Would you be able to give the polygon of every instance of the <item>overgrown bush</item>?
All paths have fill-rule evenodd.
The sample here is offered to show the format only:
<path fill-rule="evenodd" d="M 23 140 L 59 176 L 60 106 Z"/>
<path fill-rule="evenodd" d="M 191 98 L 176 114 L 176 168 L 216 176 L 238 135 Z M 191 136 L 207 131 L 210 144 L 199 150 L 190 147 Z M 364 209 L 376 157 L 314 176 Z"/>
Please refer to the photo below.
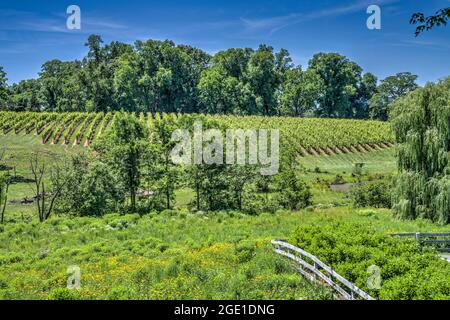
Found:
<path fill-rule="evenodd" d="M 276 178 L 277 190 L 278 192 L 275 198 L 279 206 L 286 209 L 293 210 L 303 209 L 311 204 L 312 196 L 309 186 L 298 178 L 294 169 L 290 169 L 280 173 Z"/>
<path fill-rule="evenodd" d="M 253 186 L 249 186 L 244 189 L 243 195 L 242 206 L 242 211 L 248 214 L 255 215 L 260 214 L 265 212 L 268 213 L 274 213 L 278 208 L 278 203 L 267 194 L 258 193 L 258 187 Z"/>
<path fill-rule="evenodd" d="M 354 206 L 359 207 L 391 208 L 391 186 L 389 182 L 385 181 L 376 181 L 357 185 L 351 189 L 350 196 L 352 200 Z"/>
<path fill-rule="evenodd" d="M 433 250 L 425 250 L 422 254 L 418 249 L 417 244 L 414 240 L 394 238 L 384 233 L 380 232 L 372 224 L 338 221 L 331 222 L 324 220 L 310 225 L 299 227 L 292 235 L 290 239 L 291 243 L 311 253 L 329 265 L 345 278 L 376 298 L 383 299 L 404 300 L 425 299 L 450 299 L 450 264 L 437 256 Z M 369 266 L 375 266 L 381 269 L 381 290 L 368 288 L 368 281 L 371 275 Z"/>
<path fill-rule="evenodd" d="M 67 166 L 62 178 L 66 181 L 56 204 L 56 208 L 58 212 L 74 214 L 84 216 L 100 216 L 109 211 L 115 211 L 119 203 L 123 202 L 125 196 L 123 190 L 117 180 L 117 178 L 109 169 L 106 165 L 101 162 L 83 155 L 77 155 L 72 158 Z"/>

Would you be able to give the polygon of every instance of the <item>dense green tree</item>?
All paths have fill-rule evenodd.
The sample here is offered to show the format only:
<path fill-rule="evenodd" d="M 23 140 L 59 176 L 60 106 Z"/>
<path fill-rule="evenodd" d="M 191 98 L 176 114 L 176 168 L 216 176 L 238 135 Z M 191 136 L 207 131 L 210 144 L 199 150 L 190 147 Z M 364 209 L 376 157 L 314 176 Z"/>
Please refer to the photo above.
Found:
<path fill-rule="evenodd" d="M 244 195 L 247 186 L 248 186 L 255 181 L 257 177 L 261 176 L 256 165 L 238 165 L 236 166 L 228 166 L 226 174 L 226 182 L 229 184 L 232 207 L 241 210 L 243 209 Z"/>
<path fill-rule="evenodd" d="M 232 48 L 227 50 L 218 52 L 212 59 L 213 65 L 219 67 L 224 70 L 227 75 L 235 78 L 240 81 L 244 81 L 245 73 L 250 59 L 254 53 L 254 50 L 249 48 Z"/>
<path fill-rule="evenodd" d="M 365 73 L 362 78 L 358 86 L 357 90 L 357 94 L 354 100 L 352 101 L 353 105 L 353 117 L 361 119 L 365 119 L 369 118 L 370 110 L 370 101 L 377 89 L 377 84 L 378 80 L 376 76 L 371 73 Z"/>
<path fill-rule="evenodd" d="M 252 88 L 246 77 L 247 67 L 250 59 L 255 52 L 251 49 L 234 49 L 218 52 L 212 59 L 213 65 L 202 73 L 198 86 L 200 109 L 206 113 L 219 113 L 226 114 L 230 113 L 237 114 L 258 114 L 256 103 L 256 97 Z"/>
<path fill-rule="evenodd" d="M 20 81 L 18 84 L 13 84 L 10 88 L 11 96 L 9 109 L 15 111 L 41 111 L 44 107 L 45 103 L 43 93 L 40 80 L 34 79 Z"/>
<path fill-rule="evenodd" d="M 79 75 L 79 79 L 86 91 L 86 109 L 89 111 L 101 111 L 106 112 L 120 109 L 114 89 L 114 79 L 119 58 L 132 52 L 132 46 L 120 42 L 116 42 L 103 46 L 101 37 L 97 35 L 90 35 L 86 44 L 89 49 L 87 56 L 83 60 L 83 67 Z"/>
<path fill-rule="evenodd" d="M 286 72 L 285 76 L 285 80 L 283 84 L 279 99 L 279 112 L 281 115 L 292 116 L 303 116 L 314 113 L 321 93 L 323 90 L 323 84 L 321 79 L 317 73 L 312 70 L 302 71 L 301 67 L 296 67 Z"/>
<path fill-rule="evenodd" d="M 229 209 L 235 208 L 230 190 L 230 182 L 226 173 L 228 168 L 223 164 L 201 164 L 199 165 L 192 165 L 187 169 L 188 185 L 195 191 L 195 206 L 197 210 L 213 211 Z"/>
<path fill-rule="evenodd" d="M 242 83 L 237 78 L 227 75 L 225 71 L 220 67 L 212 67 L 211 69 L 205 70 L 200 80 L 198 87 L 199 93 L 199 97 L 202 107 L 202 112 L 214 114 L 222 114 L 239 113 L 242 107 L 241 102 L 243 96 L 241 92 L 242 88 L 241 89 Z"/>
<path fill-rule="evenodd" d="M 200 49 L 185 45 L 178 45 L 177 47 L 187 59 L 185 66 L 184 65 L 185 74 L 182 86 L 183 88 L 183 96 L 181 100 L 180 108 L 179 112 L 188 113 L 199 112 L 199 102 L 197 86 L 203 71 L 207 69 L 211 60 L 211 56 L 207 53 Z"/>
<path fill-rule="evenodd" d="M 212 59 L 213 65 L 203 73 L 198 87 L 202 109 L 208 112 L 246 114 L 277 115 L 277 95 L 288 71 L 292 68 L 292 62 L 288 52 L 283 49 L 276 54 L 271 46 L 261 45 L 256 51 L 248 48 L 244 49 L 231 49 L 217 53 Z"/>
<path fill-rule="evenodd" d="M 136 196 L 141 183 L 141 169 L 144 156 L 148 147 L 148 130 L 140 121 L 128 113 L 120 112 L 115 117 L 105 136 L 97 140 L 94 146 L 94 150 L 99 154 L 99 158 L 107 165 L 115 176 L 122 189 L 128 193 L 130 198 L 132 211 L 136 211 L 137 198 Z"/>
<path fill-rule="evenodd" d="M 56 203 L 56 209 L 61 212 L 66 213 L 72 213 L 84 216 L 100 216 L 108 212 L 113 212 L 117 209 L 117 205 L 123 202 L 125 191 L 120 189 L 121 185 L 117 180 L 117 178 L 106 164 L 92 156 L 80 155 L 74 155 L 70 160 L 65 171 L 63 173 L 63 178 L 66 182 Z"/>
<path fill-rule="evenodd" d="M 9 95 L 7 81 L 7 76 L 5 71 L 4 71 L 2 66 L 0 66 L 0 110 L 5 109 L 7 107 L 9 99 Z"/>
<path fill-rule="evenodd" d="M 152 134 L 152 142 L 157 147 L 153 149 L 156 154 L 156 164 L 154 167 L 155 184 L 157 195 L 162 198 L 166 209 L 171 209 L 175 199 L 175 190 L 179 183 L 180 168 L 173 164 L 171 156 L 172 151 L 176 144 L 172 139 L 172 135 L 179 126 L 178 120 L 172 116 L 155 119 Z"/>
<path fill-rule="evenodd" d="M 442 224 L 449 224 L 450 202 L 450 78 L 436 84 L 428 84 L 423 88 L 418 89 L 398 100 L 394 103 L 392 113 L 392 125 L 398 146 L 398 165 L 399 173 L 396 178 L 393 193 L 393 208 L 396 216 L 407 219 L 427 218 Z"/>
<path fill-rule="evenodd" d="M 272 47 L 264 45 L 260 45 L 258 49 L 251 57 L 248 63 L 246 71 L 246 78 L 251 87 L 253 92 L 256 97 L 256 102 L 259 114 L 268 116 L 276 114 L 276 105 L 277 107 L 276 93 L 281 83 L 280 75 L 277 69 L 279 65 Z"/>
<path fill-rule="evenodd" d="M 197 110 L 197 85 L 201 74 L 209 60 L 209 56 L 201 51 L 187 46 L 177 46 L 171 41 L 161 41 L 149 40 L 145 42 L 137 41 L 135 45 L 135 52 L 123 56 L 120 60 L 114 83 L 120 102 L 121 107 L 127 110 L 146 110 L 152 112 L 193 112 Z"/>
<path fill-rule="evenodd" d="M 59 60 L 53 60 L 45 63 L 42 67 L 40 74 L 39 82 L 42 93 L 43 107 L 46 111 L 82 111 L 86 110 L 86 101 L 84 92 L 86 88 L 79 80 L 79 73 L 81 69 L 81 64 L 79 61 L 69 62 L 63 62 Z"/>
<path fill-rule="evenodd" d="M 399 73 L 393 76 L 390 76 L 381 81 L 380 85 L 377 88 L 376 93 L 372 97 L 370 103 L 370 115 L 372 119 L 377 119 L 386 121 L 389 117 L 389 113 L 392 103 L 397 99 L 416 89 L 418 86 L 415 81 L 417 80 L 417 76 L 407 72 Z"/>
<path fill-rule="evenodd" d="M 313 56 L 309 63 L 309 69 L 317 73 L 320 77 L 324 89 L 318 100 L 317 116 L 324 117 L 333 117 L 348 118 L 353 117 L 354 113 L 352 101 L 354 101 L 358 94 L 358 86 L 361 80 L 362 68 L 358 65 L 347 58 L 336 53 L 320 53 Z"/>

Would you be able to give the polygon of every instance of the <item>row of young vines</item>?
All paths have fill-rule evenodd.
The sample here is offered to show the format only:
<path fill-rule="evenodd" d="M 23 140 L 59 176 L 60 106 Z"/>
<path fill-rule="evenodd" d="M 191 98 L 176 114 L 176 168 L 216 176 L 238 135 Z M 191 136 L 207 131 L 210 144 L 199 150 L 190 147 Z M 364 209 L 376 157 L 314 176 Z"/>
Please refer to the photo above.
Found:
<path fill-rule="evenodd" d="M 303 155 L 313 154 L 333 155 L 341 153 L 366 152 L 392 146 L 394 139 L 388 123 L 376 121 L 369 121 L 334 119 L 300 118 L 277 117 L 209 115 L 205 117 L 219 122 L 225 127 L 233 129 L 279 129 L 281 138 L 286 143 L 292 146 L 298 146 L 299 153 Z M 104 134 L 114 119 L 114 113 L 40 113 L 26 112 L 22 113 L 6 112 L 0 112 L 0 132 L 4 134 L 34 134 L 40 136 L 42 143 L 89 146 L 99 136 Z M 141 113 L 134 115 L 139 121 L 150 128 L 157 122 L 166 117 L 180 118 L 184 116 L 177 114 L 149 114 Z"/>

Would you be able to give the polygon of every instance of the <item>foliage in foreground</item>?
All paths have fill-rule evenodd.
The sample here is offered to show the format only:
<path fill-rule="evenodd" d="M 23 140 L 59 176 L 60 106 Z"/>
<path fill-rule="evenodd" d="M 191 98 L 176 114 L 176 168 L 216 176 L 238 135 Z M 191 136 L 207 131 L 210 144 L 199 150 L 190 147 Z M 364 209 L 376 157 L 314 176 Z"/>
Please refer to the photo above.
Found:
<path fill-rule="evenodd" d="M 220 213 L 207 215 L 168 210 L 159 214 L 153 213 L 145 216 L 133 215 L 106 215 L 100 218 L 80 218 L 54 217 L 42 224 L 38 222 L 6 224 L 0 231 L 0 299 L 288 299 L 326 299 L 331 297 L 327 291 L 312 285 L 298 275 L 289 263 L 271 252 L 270 240 L 289 225 L 297 222 L 295 216 L 286 217 L 289 222 L 282 222 L 276 215 L 246 216 L 238 212 Z M 78 266 L 81 270 L 81 290 L 70 290 L 66 288 L 69 276 L 66 272 L 69 266 Z"/>
<path fill-rule="evenodd" d="M 329 265 L 345 278 L 376 298 L 393 300 L 438 299 L 450 299 L 450 264 L 437 256 L 433 250 L 419 252 L 416 241 L 394 238 L 377 230 L 374 223 L 345 221 L 335 220 L 330 222 L 323 219 L 309 225 L 300 226 L 292 235 L 289 242 L 311 253 Z M 368 272 L 370 266 L 378 266 L 381 270 L 381 289 L 370 289 L 367 282 L 372 273 Z M 364 210 L 360 214 L 376 215 L 376 212 Z"/>

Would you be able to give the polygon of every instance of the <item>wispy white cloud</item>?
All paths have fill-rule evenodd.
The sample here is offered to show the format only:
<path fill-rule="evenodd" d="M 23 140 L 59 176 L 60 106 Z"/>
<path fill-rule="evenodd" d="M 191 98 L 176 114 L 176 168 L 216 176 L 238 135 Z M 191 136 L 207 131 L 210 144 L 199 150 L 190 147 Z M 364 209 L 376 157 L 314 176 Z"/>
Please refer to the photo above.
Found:
<path fill-rule="evenodd" d="M 380 5 L 398 2 L 400 0 L 360 0 L 350 4 L 342 6 L 338 6 L 306 13 L 291 13 L 286 15 L 260 18 L 240 18 L 244 25 L 246 32 L 256 32 L 267 31 L 271 34 L 290 26 L 303 22 L 329 17 L 338 16 L 354 13 L 366 9 L 369 5 L 374 4 Z"/>
<path fill-rule="evenodd" d="M 38 32 L 61 33 L 68 33 L 73 31 L 67 29 L 66 24 L 67 15 L 59 13 L 53 14 L 44 18 L 33 12 L 10 10 L 0 10 L 0 17 L 5 18 L 0 24 L 0 30 L 13 31 L 31 31 Z M 127 29 L 127 26 L 118 22 L 113 19 L 109 19 L 104 17 L 98 17 L 82 12 L 81 19 L 81 29 L 78 33 L 91 33 L 114 34 L 119 30 Z"/>
<path fill-rule="evenodd" d="M 415 40 L 403 40 L 399 42 L 391 44 L 394 46 L 413 47 L 419 47 L 433 49 L 444 51 L 449 51 L 450 49 L 450 44 L 447 43 L 443 41 L 442 42 L 425 40 L 419 40 L 413 39 Z"/>
<path fill-rule="evenodd" d="M 305 15 L 293 13 L 288 15 L 271 17 L 265 18 L 256 19 L 240 18 L 244 25 L 247 31 L 251 31 L 268 30 L 272 33 L 294 24 L 307 20 Z"/>
<path fill-rule="evenodd" d="M 33 19 L 22 21 L 18 24 L 14 26 L 14 30 L 22 30 L 40 32 L 48 32 L 65 33 L 69 31 L 65 25 L 65 21 L 59 21 L 55 19 L 42 19 Z"/>
<path fill-rule="evenodd" d="M 114 29 L 112 30 L 123 29 L 129 28 L 126 25 L 118 23 L 114 21 L 96 18 L 85 18 L 82 23 L 86 26 L 93 28 Z"/>

